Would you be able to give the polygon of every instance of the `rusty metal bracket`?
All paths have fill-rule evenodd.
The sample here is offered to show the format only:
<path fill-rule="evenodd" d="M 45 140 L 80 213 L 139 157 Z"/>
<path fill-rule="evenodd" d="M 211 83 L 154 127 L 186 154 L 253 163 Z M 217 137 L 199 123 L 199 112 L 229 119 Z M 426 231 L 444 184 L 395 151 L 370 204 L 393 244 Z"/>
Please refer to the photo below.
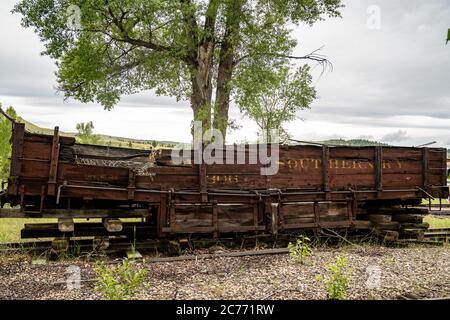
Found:
<path fill-rule="evenodd" d="M 433 200 L 436 198 L 432 196 L 432 195 L 422 188 L 417 186 L 418 187 L 416 187 L 418 191 L 420 191 L 426 195 Z"/>
<path fill-rule="evenodd" d="M 63 182 L 64 183 L 58 186 L 56 201 L 56 204 L 59 204 L 60 203 L 60 199 L 61 193 L 63 187 L 67 187 L 68 186 L 68 182 L 66 180 Z"/>
<path fill-rule="evenodd" d="M 281 203 L 282 201 L 282 199 L 283 193 L 281 189 L 275 189 L 277 190 L 278 202 Z"/>

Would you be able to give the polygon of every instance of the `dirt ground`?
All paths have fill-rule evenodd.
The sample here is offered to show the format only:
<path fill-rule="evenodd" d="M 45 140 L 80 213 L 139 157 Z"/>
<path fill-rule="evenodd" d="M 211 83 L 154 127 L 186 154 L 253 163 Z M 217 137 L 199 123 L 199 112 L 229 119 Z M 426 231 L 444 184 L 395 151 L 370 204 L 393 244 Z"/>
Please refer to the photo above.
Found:
<path fill-rule="evenodd" d="M 143 261 L 134 263 L 133 267 L 148 269 L 146 280 L 135 299 L 327 299 L 323 283 L 317 280 L 317 275 L 327 275 L 326 265 L 335 261 L 340 256 L 347 256 L 347 264 L 351 271 L 351 281 L 347 295 L 347 299 L 395 299 L 402 295 L 413 294 L 423 298 L 444 297 L 450 296 L 450 247 L 427 247 L 389 248 L 377 246 L 350 246 L 339 248 L 325 248 L 315 249 L 304 265 L 296 262 L 288 255 L 261 256 L 154 263 Z M 1 254 L 0 259 L 0 299 L 102 299 L 100 295 L 94 292 L 96 274 L 93 268 L 95 261 L 80 259 L 48 262 L 44 265 L 32 265 L 30 256 L 25 254 Z M 79 267 L 81 278 L 81 285 L 79 289 L 68 289 L 66 281 L 72 274 L 73 266 Z"/>

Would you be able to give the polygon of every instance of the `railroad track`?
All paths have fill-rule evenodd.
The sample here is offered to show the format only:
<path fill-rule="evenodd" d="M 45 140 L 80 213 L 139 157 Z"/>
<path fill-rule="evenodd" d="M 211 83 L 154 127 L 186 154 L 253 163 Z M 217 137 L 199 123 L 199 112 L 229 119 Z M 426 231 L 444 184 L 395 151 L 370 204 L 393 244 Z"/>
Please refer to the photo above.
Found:
<path fill-rule="evenodd" d="M 139 250 L 163 249 L 167 248 L 168 244 L 166 241 L 153 240 L 137 241 L 134 242 L 119 238 L 115 239 L 108 239 L 108 245 L 92 239 L 68 240 L 66 248 L 62 248 L 60 243 L 58 246 L 54 241 L 41 240 L 20 242 L 0 243 L 0 252 L 16 251 L 20 250 L 29 251 L 41 251 L 39 252 L 48 251 L 61 252 L 65 251 L 70 253 L 85 252 L 93 252 L 97 251 L 107 253 L 112 253 L 130 250 L 132 248 Z M 59 239 L 55 241 L 62 241 Z"/>
<path fill-rule="evenodd" d="M 411 208 L 424 209 L 428 210 L 430 215 L 441 216 L 450 216 L 450 204 L 442 204 L 441 206 L 437 204 L 432 204 L 431 206 L 429 205 L 422 205 L 414 207 Z"/>
<path fill-rule="evenodd" d="M 160 253 L 166 253 L 170 255 L 179 255 L 183 252 L 191 251 L 191 249 L 206 249 L 218 244 L 223 247 L 231 250 L 239 248 L 246 249 L 254 248 L 259 243 L 264 243 L 268 246 L 278 250 L 282 247 L 286 247 L 289 242 L 297 239 L 298 235 L 287 234 L 279 235 L 276 237 L 266 234 L 258 235 L 243 235 L 237 238 L 232 237 L 215 239 L 209 238 L 197 238 L 193 239 L 185 238 L 159 239 L 147 239 L 139 238 L 135 240 L 126 236 L 87 238 L 56 238 L 53 240 L 38 240 L 18 242 L 0 243 L 0 252 L 11 252 L 20 250 L 59 253 L 65 252 L 69 253 L 100 252 L 108 254 L 113 253 L 132 251 L 140 251 Z"/>
<path fill-rule="evenodd" d="M 238 238 L 204 239 L 146 239 L 132 240 L 126 237 L 105 238 L 73 239 L 38 240 L 20 242 L 0 243 L 0 252 L 12 252 L 22 250 L 31 252 L 36 251 L 41 252 L 79 254 L 83 252 L 99 252 L 107 254 L 111 254 L 131 251 L 140 251 L 160 253 L 168 253 L 171 257 L 154 258 L 156 262 L 210 258 L 217 257 L 222 255 L 216 253 L 212 254 L 180 256 L 180 254 L 194 248 L 208 248 L 213 246 L 218 243 L 229 249 L 223 252 L 223 256 L 238 256 L 271 254 L 288 253 L 286 245 L 296 237 L 296 235 L 290 234 L 279 235 L 276 239 L 268 235 L 263 234 L 261 235 L 246 235 Z M 421 244 L 438 245 L 448 241 L 450 237 L 450 228 L 440 228 L 438 229 L 429 229 L 424 232 L 424 240 L 406 239 L 395 241 L 399 244 L 417 243 Z M 249 248 L 253 248 L 259 243 L 265 243 L 271 245 L 272 249 L 257 250 L 254 254 Z M 351 243 L 352 237 L 350 236 L 346 242 Z M 244 251 L 236 251 L 237 247 Z"/>
<path fill-rule="evenodd" d="M 424 237 L 427 239 L 432 239 L 444 241 L 448 241 L 449 238 L 450 240 L 450 228 L 437 228 L 435 229 L 429 229 L 424 232 Z"/>
<path fill-rule="evenodd" d="M 146 262 L 151 263 L 167 262 L 210 259 L 228 257 L 260 256 L 265 255 L 270 255 L 285 254 L 289 253 L 289 249 L 287 247 L 255 250 L 256 249 L 230 249 L 230 250 L 219 248 L 210 253 L 188 254 L 173 256 L 150 257 L 145 259 Z M 24 242 L 6 243 L 0 244 L 0 252 L 21 250 L 38 251 L 47 251 L 49 252 L 54 249 L 52 241 L 33 241 L 31 242 Z M 104 253 L 108 253 L 123 252 L 129 250 L 131 246 L 129 243 L 117 241 L 113 241 L 108 248 L 100 251 Z M 147 250 L 157 248 L 161 249 L 163 245 L 168 248 L 169 244 L 158 243 L 160 244 L 152 243 L 148 242 L 138 242 L 132 245 L 136 251 L 141 250 Z M 78 241 L 71 241 L 71 246 L 84 249 L 85 250 L 92 250 L 92 240 L 89 245 L 89 240 L 80 240 Z"/>

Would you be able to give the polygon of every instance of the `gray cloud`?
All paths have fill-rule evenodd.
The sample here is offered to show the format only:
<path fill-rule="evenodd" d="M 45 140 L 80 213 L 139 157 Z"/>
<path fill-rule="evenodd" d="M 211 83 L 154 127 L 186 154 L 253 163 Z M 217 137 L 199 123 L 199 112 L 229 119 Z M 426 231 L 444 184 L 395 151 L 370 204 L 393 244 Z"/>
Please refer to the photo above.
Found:
<path fill-rule="evenodd" d="M 299 33 L 299 37 L 304 39 L 308 47 L 326 45 L 324 50 L 334 63 L 334 72 L 325 75 L 317 84 L 321 98 L 314 104 L 311 113 L 350 117 L 366 118 L 369 124 L 375 117 L 380 119 L 393 116 L 409 115 L 428 116 L 438 118 L 449 118 L 450 90 L 448 90 L 450 61 L 450 48 L 445 46 L 443 41 L 450 16 L 449 0 L 427 1 L 399 0 L 401 1 L 377 1 L 381 11 L 381 30 L 368 30 L 365 25 L 366 14 L 365 10 L 373 1 L 348 2 L 341 21 L 325 22 L 317 28 L 307 29 L 305 34 Z"/>
<path fill-rule="evenodd" d="M 404 141 L 408 139 L 407 131 L 403 130 L 399 130 L 386 135 L 385 134 L 382 138 L 382 141 L 389 142 L 400 142 Z"/>

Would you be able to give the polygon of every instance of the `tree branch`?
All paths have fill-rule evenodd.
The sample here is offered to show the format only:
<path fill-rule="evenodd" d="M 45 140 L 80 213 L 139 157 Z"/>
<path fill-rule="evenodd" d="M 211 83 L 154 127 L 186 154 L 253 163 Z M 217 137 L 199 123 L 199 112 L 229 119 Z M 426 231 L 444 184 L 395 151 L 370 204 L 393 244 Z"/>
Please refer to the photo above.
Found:
<path fill-rule="evenodd" d="M 108 0 L 106 0 L 109 15 L 110 15 L 114 24 L 119 30 L 123 37 L 124 38 L 116 38 L 109 34 L 105 33 L 106 34 L 116 41 L 121 42 L 126 42 L 133 45 L 150 49 L 157 51 L 169 51 L 174 48 L 154 43 L 150 41 L 146 41 L 141 39 L 135 39 L 129 36 L 127 31 L 123 25 L 123 20 L 125 19 L 128 12 L 121 10 L 121 17 L 117 18 L 114 14 Z"/>
<path fill-rule="evenodd" d="M 306 55 L 302 56 L 287 55 L 283 54 L 266 52 L 259 52 L 251 54 L 247 54 L 235 60 L 235 66 L 244 60 L 253 56 L 269 56 L 276 57 L 285 58 L 293 60 L 308 60 L 317 62 L 322 66 L 324 70 L 328 67 L 333 71 L 333 66 L 331 62 L 323 55 L 316 53 L 323 49 L 323 45 L 322 47 L 317 49 L 310 53 Z"/>

